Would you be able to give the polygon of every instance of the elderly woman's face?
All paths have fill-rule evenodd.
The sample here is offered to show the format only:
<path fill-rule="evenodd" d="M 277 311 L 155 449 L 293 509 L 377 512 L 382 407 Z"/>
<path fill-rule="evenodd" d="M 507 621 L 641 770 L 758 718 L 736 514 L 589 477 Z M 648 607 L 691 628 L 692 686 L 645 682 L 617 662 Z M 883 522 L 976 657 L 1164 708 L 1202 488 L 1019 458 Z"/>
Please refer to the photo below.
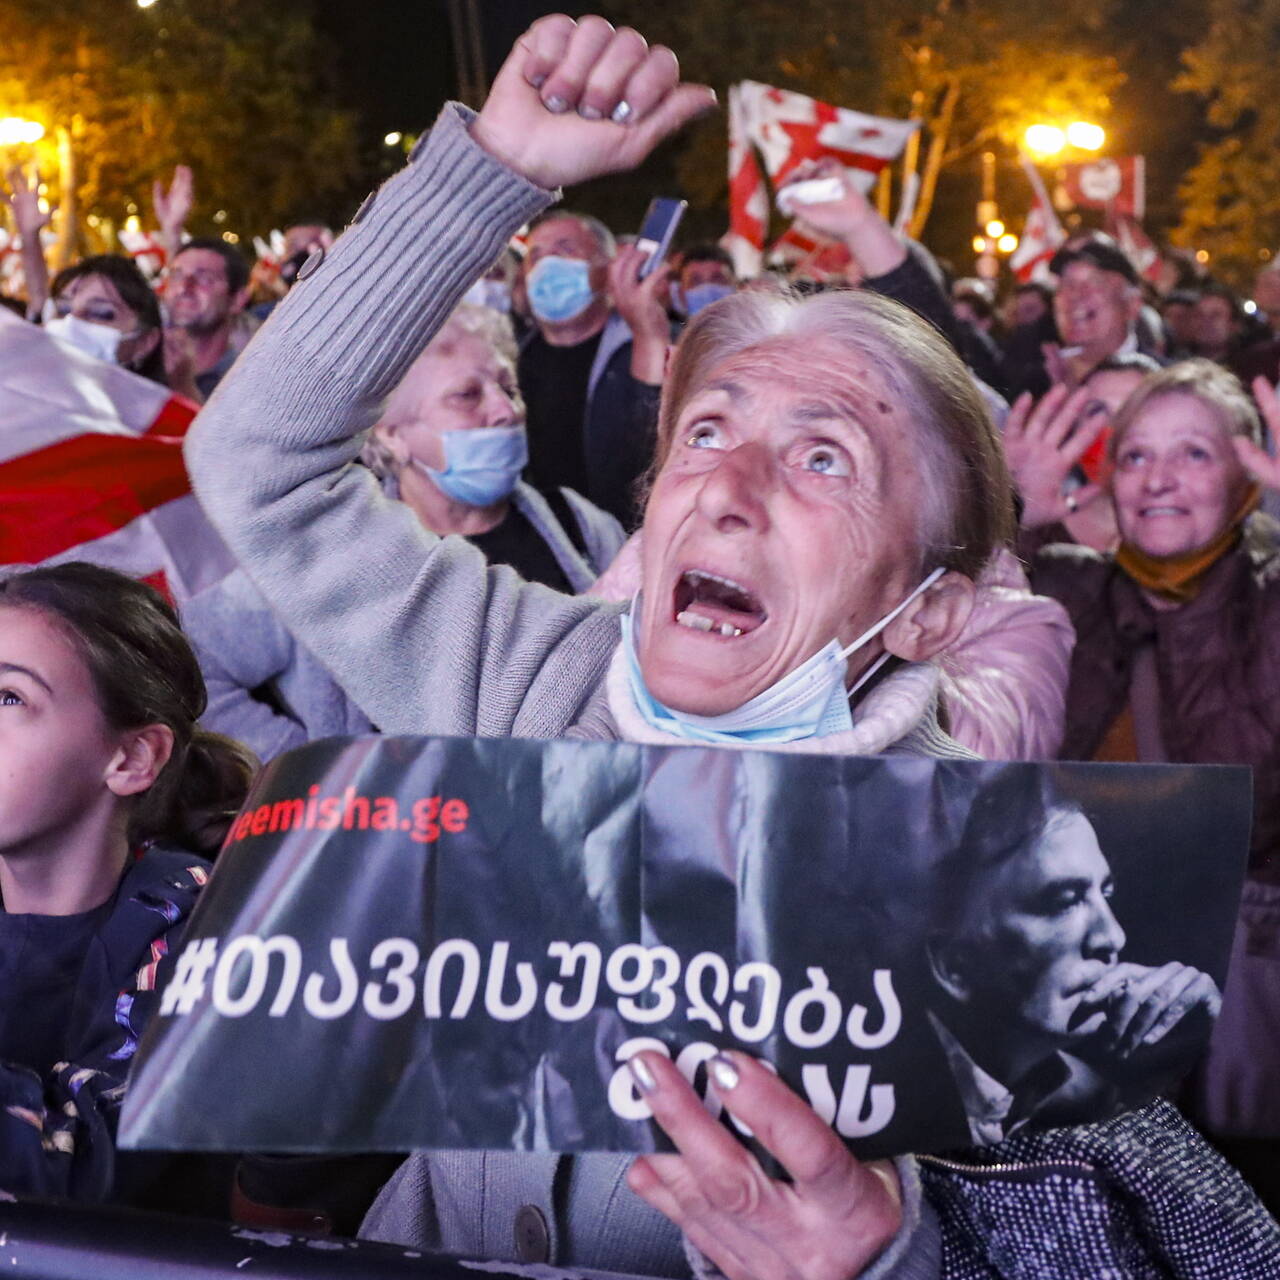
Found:
<path fill-rule="evenodd" d="M 735 709 L 777 682 L 834 638 L 847 645 L 914 588 L 919 572 L 919 531 L 924 494 L 913 447 L 914 430 L 869 362 L 826 340 L 766 342 L 721 362 L 682 408 L 669 455 L 656 481 L 645 517 L 642 576 L 644 596 L 637 641 L 639 660 L 650 692 L 669 707 L 696 714 L 715 715 Z M 849 658 L 850 680 L 882 651 L 879 638 Z"/>
<path fill-rule="evenodd" d="M 1246 480 L 1229 438 L 1213 409 L 1191 394 L 1175 393 L 1158 397 L 1145 406 L 1117 443 L 1112 487 L 1122 538 L 1150 556 L 1172 557 L 1191 553 L 1209 544 L 1225 528 L 1242 497 Z"/>
<path fill-rule="evenodd" d="M 384 419 L 409 455 L 432 468 L 441 469 L 445 464 L 442 436 L 447 431 L 516 425 L 524 421 L 524 409 L 512 364 L 483 337 L 463 330 L 446 331 L 447 342 L 431 344 L 411 367 L 389 401 Z"/>

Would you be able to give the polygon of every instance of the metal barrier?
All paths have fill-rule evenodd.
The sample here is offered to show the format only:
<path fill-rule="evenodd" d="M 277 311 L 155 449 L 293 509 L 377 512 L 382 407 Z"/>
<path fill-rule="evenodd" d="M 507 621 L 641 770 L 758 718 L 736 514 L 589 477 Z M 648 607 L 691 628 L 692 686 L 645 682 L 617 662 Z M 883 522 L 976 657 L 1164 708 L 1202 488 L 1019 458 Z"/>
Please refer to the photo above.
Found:
<path fill-rule="evenodd" d="M 205 1277 L 246 1277 L 256 1280 L 392 1280 L 411 1276 L 419 1280 L 476 1280 L 477 1271 L 451 1258 L 370 1242 L 254 1230 L 227 1224 L 118 1209 L 29 1201 L 0 1200 L 0 1274 L 7 1280 L 201 1280 Z M 485 1280 L 503 1275 L 501 1269 L 485 1264 Z M 528 1276 L 530 1272 L 513 1264 L 510 1274 Z"/>

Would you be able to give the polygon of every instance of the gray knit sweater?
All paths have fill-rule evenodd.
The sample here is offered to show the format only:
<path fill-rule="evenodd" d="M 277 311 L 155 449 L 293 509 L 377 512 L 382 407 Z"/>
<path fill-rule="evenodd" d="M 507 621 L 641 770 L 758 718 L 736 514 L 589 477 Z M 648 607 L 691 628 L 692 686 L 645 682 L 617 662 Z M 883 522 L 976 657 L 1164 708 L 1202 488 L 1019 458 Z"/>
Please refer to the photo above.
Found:
<path fill-rule="evenodd" d="M 201 413 L 188 439 L 187 457 L 198 497 L 229 546 L 290 630 L 336 677 L 358 705 L 387 733 L 493 736 L 617 736 L 603 683 L 620 635 L 617 607 L 523 583 L 507 568 L 487 568 L 481 553 L 462 540 L 429 535 L 406 506 L 385 498 L 364 468 L 351 465 L 380 403 L 471 283 L 494 259 L 513 231 L 555 198 L 513 174 L 472 142 L 465 109 L 448 108 L 409 166 L 376 192 L 323 260 L 314 257 Z M 508 1153 L 438 1153 L 413 1159 L 380 1202 L 377 1220 L 395 1234 L 455 1251 L 513 1257 L 513 1216 L 523 1203 L 537 1205 L 549 1221 L 555 1263 L 666 1275 L 688 1273 L 679 1233 L 621 1185 L 627 1161 L 614 1155 L 574 1159 Z M 938 1229 L 907 1160 L 903 1231 L 866 1276 L 918 1280 L 938 1274 Z M 958 754 L 928 714 L 891 745 L 912 754 Z"/>

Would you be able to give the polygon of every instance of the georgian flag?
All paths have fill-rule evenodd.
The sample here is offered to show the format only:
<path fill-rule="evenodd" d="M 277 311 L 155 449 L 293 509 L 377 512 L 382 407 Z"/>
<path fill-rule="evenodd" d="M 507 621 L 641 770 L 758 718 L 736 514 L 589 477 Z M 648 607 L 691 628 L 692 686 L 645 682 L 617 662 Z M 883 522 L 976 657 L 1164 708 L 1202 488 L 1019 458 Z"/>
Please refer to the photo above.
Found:
<path fill-rule="evenodd" d="M 182 441 L 198 406 L 129 371 L 88 356 L 0 308 L 0 564 L 41 564 L 83 559 L 145 579 L 179 603 L 225 576 L 234 562 L 193 498 L 182 457 Z"/>
<path fill-rule="evenodd" d="M 1009 260 L 1010 268 L 1020 283 L 1050 279 L 1049 262 L 1066 237 L 1038 172 L 1026 157 L 1022 157 L 1022 165 L 1034 192 L 1033 205 L 1027 216 L 1018 245 Z"/>
<path fill-rule="evenodd" d="M 145 231 L 124 229 L 118 232 L 118 240 L 123 247 L 148 280 L 154 280 L 160 275 L 167 263 L 167 252 L 163 242 L 158 234 Z"/>
<path fill-rule="evenodd" d="M 730 229 L 727 241 L 741 275 L 759 271 L 769 219 L 768 199 L 756 152 L 762 160 L 770 183 L 776 188 L 803 160 L 831 157 L 843 164 L 863 191 L 870 191 L 880 171 L 900 154 L 919 122 L 876 117 L 825 103 L 802 94 L 746 80 L 731 88 L 729 105 Z"/>
<path fill-rule="evenodd" d="M 1159 250 L 1136 219 L 1120 215 L 1112 219 L 1112 232 L 1118 244 L 1132 262 L 1140 277 L 1152 283 L 1158 283 L 1161 272 L 1162 262 Z"/>

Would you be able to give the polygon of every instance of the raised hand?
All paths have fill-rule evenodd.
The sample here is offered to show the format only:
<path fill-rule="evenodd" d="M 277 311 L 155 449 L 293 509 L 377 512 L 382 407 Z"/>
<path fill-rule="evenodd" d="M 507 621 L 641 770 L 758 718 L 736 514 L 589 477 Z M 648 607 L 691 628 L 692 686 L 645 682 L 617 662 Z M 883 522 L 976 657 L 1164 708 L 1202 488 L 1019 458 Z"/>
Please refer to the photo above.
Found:
<path fill-rule="evenodd" d="M 656 385 L 663 381 L 670 338 L 670 325 L 665 307 L 671 276 L 671 264 L 664 262 L 642 280 L 638 274 L 647 258 L 646 252 L 633 245 L 621 247 L 610 264 L 608 276 L 610 295 L 616 309 L 631 329 L 633 340 L 631 374 L 641 381 Z"/>
<path fill-rule="evenodd" d="M 834 179 L 841 184 L 842 194 L 836 199 L 812 203 L 798 203 L 793 211 L 796 221 L 814 232 L 840 240 L 847 246 L 865 277 L 886 274 L 901 264 L 907 256 L 906 246 L 857 186 L 843 165 L 830 157 L 802 162 L 789 175 L 780 192 L 800 182 L 818 179 Z"/>
<path fill-rule="evenodd" d="M 24 241 L 38 236 L 40 231 L 52 220 L 52 211 L 40 209 L 39 192 L 39 174 L 34 175 L 33 181 L 29 183 L 21 167 L 14 165 L 7 170 L 6 177 L 9 191 L 0 193 L 12 214 L 17 231 Z"/>
<path fill-rule="evenodd" d="M 678 61 L 670 49 L 649 45 L 639 33 L 626 27 L 616 30 L 603 18 L 588 15 L 577 22 L 561 13 L 539 19 L 518 41 L 498 74 L 471 132 L 477 143 L 517 172 L 546 189 L 572 185 L 601 175 L 629 170 L 640 164 L 661 141 L 716 104 L 714 92 L 706 86 L 680 83 Z"/>
<path fill-rule="evenodd" d="M 153 181 L 153 208 L 160 227 L 166 234 L 173 232 L 181 233 L 191 212 L 194 200 L 194 186 L 192 170 L 184 165 L 176 165 L 170 185 L 167 190 L 160 179 Z"/>
<path fill-rule="evenodd" d="M 791 1176 L 790 1182 L 768 1178 L 756 1159 L 707 1111 L 673 1064 L 659 1053 L 644 1052 L 631 1059 L 632 1071 L 657 1120 L 681 1153 L 638 1157 L 627 1176 L 631 1189 L 682 1229 L 688 1240 L 732 1280 L 847 1280 L 860 1274 L 893 1238 L 901 1222 L 901 1191 L 895 1169 L 889 1162 L 859 1163 L 813 1109 L 759 1063 L 740 1053 L 720 1055 L 708 1065 L 716 1094 L 730 1113 L 748 1127 Z"/>
<path fill-rule="evenodd" d="M 1100 485 L 1087 484 L 1064 496 L 1063 483 L 1073 467 L 1104 430 L 1110 420 L 1104 406 L 1096 406 L 1089 414 L 1084 412 L 1091 395 L 1085 387 L 1073 391 L 1061 384 L 1052 388 L 1035 407 L 1029 392 L 1019 397 L 1007 417 L 1003 440 L 1007 462 L 1023 503 L 1022 524 L 1029 529 L 1063 520 L 1102 495 Z"/>
<path fill-rule="evenodd" d="M 1243 466 L 1264 487 L 1280 491 L 1280 459 L 1274 458 L 1246 437 L 1233 437 L 1232 443 Z M 1280 398 L 1271 384 L 1265 377 L 1258 377 L 1253 381 L 1252 388 L 1257 403 L 1273 440 L 1280 440 Z"/>

